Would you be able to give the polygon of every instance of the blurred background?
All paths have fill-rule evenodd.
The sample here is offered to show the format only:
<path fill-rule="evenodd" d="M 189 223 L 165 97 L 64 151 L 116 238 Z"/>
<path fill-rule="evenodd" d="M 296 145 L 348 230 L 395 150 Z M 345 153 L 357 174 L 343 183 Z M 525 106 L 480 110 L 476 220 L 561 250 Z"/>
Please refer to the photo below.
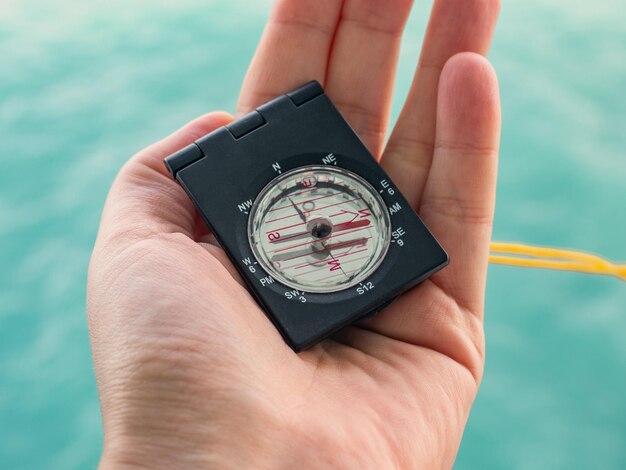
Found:
<path fill-rule="evenodd" d="M 234 111 L 238 90 L 270 9 L 268 0 L 181 0 L 176 2 L 145 0 L 70 1 L 3 0 L 0 10 L 0 294 L 0 469 L 95 468 L 100 454 L 102 433 L 85 320 L 86 271 L 105 195 L 118 169 L 131 154 L 199 115 L 215 108 Z M 626 260 L 626 9 L 622 0 L 529 0 L 504 3 L 491 57 L 500 77 L 504 120 L 495 239 L 591 250 L 614 260 Z M 626 285 L 613 278 L 494 266 L 490 267 L 487 308 L 487 361 L 485 378 L 467 428 L 455 469 L 626 468 Z M 417 2 L 403 44 L 394 110 L 396 117 L 408 89 L 431 2 Z"/>

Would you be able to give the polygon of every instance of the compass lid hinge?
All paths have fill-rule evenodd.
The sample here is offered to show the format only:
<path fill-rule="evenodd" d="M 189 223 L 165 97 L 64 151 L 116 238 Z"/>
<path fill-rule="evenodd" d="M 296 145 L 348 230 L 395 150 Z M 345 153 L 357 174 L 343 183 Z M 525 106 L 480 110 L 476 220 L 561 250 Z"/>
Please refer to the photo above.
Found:
<path fill-rule="evenodd" d="M 192 143 L 164 159 L 164 164 L 174 179 L 178 172 L 189 165 L 199 160 L 205 156 L 202 151 L 196 143 Z"/>
<path fill-rule="evenodd" d="M 238 139 L 246 135 L 264 125 L 266 122 L 265 118 L 256 110 L 253 111 L 225 126 L 235 139 Z"/>
<path fill-rule="evenodd" d="M 297 107 L 298 107 L 324 93 L 324 91 L 320 83 L 315 80 L 312 80 L 299 88 L 291 92 L 286 94 Z"/>

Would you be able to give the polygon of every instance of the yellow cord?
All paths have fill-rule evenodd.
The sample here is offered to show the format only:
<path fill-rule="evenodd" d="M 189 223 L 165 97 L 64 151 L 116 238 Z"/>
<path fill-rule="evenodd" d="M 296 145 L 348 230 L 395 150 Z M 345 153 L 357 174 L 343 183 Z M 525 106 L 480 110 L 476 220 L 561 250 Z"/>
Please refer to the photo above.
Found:
<path fill-rule="evenodd" d="M 612 275 L 626 282 L 626 264 L 615 264 L 596 255 L 577 251 L 546 247 L 542 247 L 511 243 L 491 242 L 489 263 L 517 266 L 572 271 L 594 274 Z"/>

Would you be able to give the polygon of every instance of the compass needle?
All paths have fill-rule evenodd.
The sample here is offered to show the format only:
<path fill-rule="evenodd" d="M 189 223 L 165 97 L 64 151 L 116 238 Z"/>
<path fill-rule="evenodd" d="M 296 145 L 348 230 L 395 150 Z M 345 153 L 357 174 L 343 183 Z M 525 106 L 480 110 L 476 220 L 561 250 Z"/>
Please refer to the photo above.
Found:
<path fill-rule="evenodd" d="M 348 222 L 333 226 L 332 229 L 332 233 L 336 234 L 337 232 L 365 227 L 370 225 L 370 220 L 362 220 L 355 222 Z M 270 241 L 274 244 L 279 244 L 309 237 L 316 237 L 313 235 L 311 230 L 307 230 L 299 233 L 289 235 Z M 325 238 L 323 237 L 317 237 L 320 238 Z"/>
<path fill-rule="evenodd" d="M 288 199 L 300 217 L 303 222 L 306 223 L 306 217 L 304 213 L 300 210 L 291 197 L 288 197 Z"/>
<path fill-rule="evenodd" d="M 338 267 L 345 276 L 348 277 L 342 266 L 340 261 L 333 255 L 332 250 L 329 246 L 324 243 L 322 243 L 329 255 L 333 260 L 336 264 L 334 266 Z"/>

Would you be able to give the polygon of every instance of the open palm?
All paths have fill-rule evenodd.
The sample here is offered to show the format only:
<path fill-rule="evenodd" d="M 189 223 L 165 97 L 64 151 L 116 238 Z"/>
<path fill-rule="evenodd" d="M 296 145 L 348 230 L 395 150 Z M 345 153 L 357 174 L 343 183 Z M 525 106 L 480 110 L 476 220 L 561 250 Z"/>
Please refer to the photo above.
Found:
<path fill-rule="evenodd" d="M 212 113 L 198 119 L 132 158 L 119 173 L 107 200 L 89 274 L 88 311 L 91 338 L 105 431 L 103 466 L 232 467 L 446 468 L 452 465 L 482 375 L 484 352 L 482 319 L 488 249 L 494 207 L 500 106 L 495 75 L 485 58 L 499 9 L 496 0 L 436 0 L 413 83 L 397 124 L 385 145 L 394 77 L 402 32 L 412 4 L 409 0 L 285 0 L 277 1 L 243 86 L 237 111 L 241 114 L 312 79 L 316 78 L 451 256 L 450 266 L 402 296 L 381 314 L 346 329 L 303 353 L 293 353 L 244 287 L 234 267 L 195 214 L 194 208 L 182 189 L 165 173 L 163 158 L 232 119 L 227 113 Z"/>

